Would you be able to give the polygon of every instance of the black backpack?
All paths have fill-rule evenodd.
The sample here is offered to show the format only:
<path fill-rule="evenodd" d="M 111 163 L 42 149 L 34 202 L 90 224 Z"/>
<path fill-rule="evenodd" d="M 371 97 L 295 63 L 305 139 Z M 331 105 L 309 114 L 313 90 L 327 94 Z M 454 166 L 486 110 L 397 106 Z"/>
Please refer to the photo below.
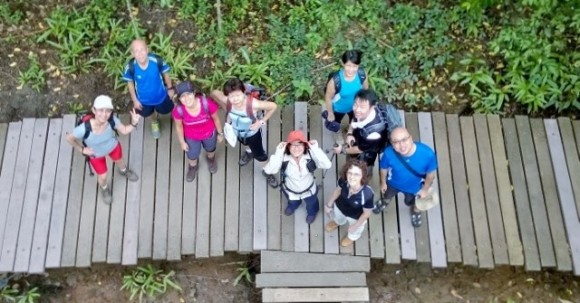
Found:
<path fill-rule="evenodd" d="M 326 88 L 328 84 L 328 82 L 332 79 L 334 83 L 335 90 L 335 94 L 339 93 L 341 89 L 341 83 L 339 73 L 339 71 L 334 71 L 330 73 L 329 72 L 327 79 L 327 81 L 325 87 L 325 94 L 326 92 Z M 365 70 L 361 67 L 359 67 L 357 71 L 361 85 L 364 83 L 367 77 Z"/>
<path fill-rule="evenodd" d="M 128 64 L 128 71 L 132 78 L 134 79 L 135 71 L 135 66 L 136 60 L 135 58 L 131 58 Z M 162 71 L 164 62 L 162 58 L 158 55 L 154 54 L 149 54 L 151 55 L 156 59 L 158 68 L 159 74 L 162 75 Z"/>
<path fill-rule="evenodd" d="M 309 172 L 312 173 L 317 169 L 317 167 L 316 163 L 312 157 L 312 156 L 309 149 L 307 149 L 307 153 L 310 155 L 310 159 L 308 159 L 306 166 Z M 280 183 L 281 185 L 285 184 L 286 172 L 286 171 L 289 161 L 283 161 L 280 170 Z"/>
<path fill-rule="evenodd" d="M 369 135 L 374 132 L 379 133 L 386 138 L 385 143 L 389 142 L 388 138 L 393 130 L 398 127 L 402 127 L 403 125 L 401 118 L 396 108 L 391 104 L 387 103 L 383 104 L 378 102 L 375 106 L 378 110 L 380 122 L 369 125 L 364 126 L 360 131 L 361 136 L 366 138 Z M 384 146 L 380 147 L 383 148 Z"/>

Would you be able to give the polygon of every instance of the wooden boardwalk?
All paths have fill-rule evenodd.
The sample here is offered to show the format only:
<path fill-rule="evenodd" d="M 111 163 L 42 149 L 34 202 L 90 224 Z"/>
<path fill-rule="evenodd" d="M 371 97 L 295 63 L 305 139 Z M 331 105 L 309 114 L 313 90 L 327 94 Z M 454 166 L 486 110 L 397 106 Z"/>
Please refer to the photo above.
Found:
<path fill-rule="evenodd" d="M 390 205 L 386 212 L 371 217 L 363 237 L 350 248 L 340 248 L 339 242 L 346 229 L 325 233 L 322 226 L 329 220 L 320 213 L 313 225 L 306 225 L 304 207 L 299 208 L 292 217 L 282 215 L 285 204 L 279 191 L 268 187 L 258 165 L 238 166 L 239 148 L 218 147 L 218 173 L 210 175 L 203 155 L 198 177 L 192 184 L 184 181 L 186 160 L 167 117 L 162 122 L 162 137 L 156 142 L 149 134 L 150 122 L 141 123 L 133 134 L 120 138 L 130 167 L 142 178 L 136 183 L 129 182 L 109 165 L 114 203 L 110 206 L 103 203 L 97 191 L 96 178 L 88 175 L 83 157 L 63 139 L 75 126 L 74 116 L 68 115 L 60 119 L 29 119 L 0 125 L 0 272 L 18 272 L 41 273 L 50 268 L 71 267 L 87 267 L 97 263 L 133 265 L 141 258 L 160 260 L 179 260 L 184 254 L 202 258 L 222 255 L 227 251 L 245 253 L 271 250 L 368 256 L 396 265 L 404 259 L 430 263 L 438 269 L 454 262 L 488 269 L 501 265 L 522 266 L 529 271 L 551 268 L 580 275 L 580 122 L 564 118 L 555 119 L 503 118 L 494 115 L 466 117 L 439 113 L 401 113 L 412 136 L 436 149 L 439 165 L 437 185 L 441 196 L 441 205 L 429 211 L 421 228 L 412 229 L 408 209 L 401 200 Z M 263 139 L 270 152 L 293 129 L 302 129 L 328 150 L 334 143 L 332 135 L 323 129 L 320 117 L 321 107 L 297 103 L 272 116 Z M 335 186 L 338 166 L 344 163 L 344 156 L 339 156 L 324 177 L 318 171 L 319 197 L 323 202 Z M 378 177 L 371 182 L 378 189 Z"/>

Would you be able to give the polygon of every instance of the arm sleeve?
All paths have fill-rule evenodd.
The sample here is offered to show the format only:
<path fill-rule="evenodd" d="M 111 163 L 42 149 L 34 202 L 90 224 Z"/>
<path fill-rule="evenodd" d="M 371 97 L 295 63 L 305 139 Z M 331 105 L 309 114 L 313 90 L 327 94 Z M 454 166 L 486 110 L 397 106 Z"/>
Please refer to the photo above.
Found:
<path fill-rule="evenodd" d="M 84 124 L 79 124 L 81 125 L 76 126 L 73 131 L 72 134 L 76 139 L 81 140 L 84 136 L 85 129 Z"/>
<path fill-rule="evenodd" d="M 127 64 L 126 64 L 124 69 L 123 71 L 122 80 L 127 82 L 132 81 L 134 81 L 133 75 L 129 72 L 129 64 L 131 64 L 131 62 Z"/>
<path fill-rule="evenodd" d="M 219 110 L 219 107 L 215 101 L 211 97 L 207 96 L 204 98 L 206 98 L 208 106 L 208 109 L 211 116 Z"/>
<path fill-rule="evenodd" d="M 374 207 L 374 193 L 372 189 L 367 185 L 364 189 L 364 193 L 365 199 L 364 203 L 363 208 L 369 209 L 373 209 Z"/>
<path fill-rule="evenodd" d="M 325 154 L 323 150 L 318 147 L 316 148 L 311 148 L 310 151 L 313 159 L 317 165 L 318 168 L 325 169 L 329 169 L 332 165 L 331 161 L 329 160 L 327 155 Z"/>
<path fill-rule="evenodd" d="M 166 60 L 163 60 L 162 58 L 162 68 L 161 73 L 166 73 L 170 71 L 171 69 L 169 65 L 167 64 Z"/>
<path fill-rule="evenodd" d="M 427 169 L 426 173 L 430 173 L 436 170 L 437 170 L 438 166 L 437 158 L 435 153 L 429 149 L 431 152 L 429 164 L 427 167 Z"/>
<path fill-rule="evenodd" d="M 118 129 L 121 124 L 121 122 L 119 118 L 115 115 L 114 114 L 113 119 L 114 129 Z"/>
<path fill-rule="evenodd" d="M 283 161 L 284 155 L 284 150 L 280 149 L 276 149 L 276 151 L 270 158 L 270 159 L 263 169 L 266 174 L 274 174 L 278 173 L 281 167 Z"/>
<path fill-rule="evenodd" d="M 172 111 L 172 115 L 173 119 L 178 120 L 182 120 L 183 118 L 180 114 L 179 116 L 178 109 L 176 109 L 182 105 L 180 105 L 176 104 L 173 110 Z"/>
<path fill-rule="evenodd" d="M 387 169 L 389 168 L 388 153 L 388 148 L 385 148 L 384 153 L 383 151 L 382 155 L 380 159 L 379 166 L 380 169 Z"/>

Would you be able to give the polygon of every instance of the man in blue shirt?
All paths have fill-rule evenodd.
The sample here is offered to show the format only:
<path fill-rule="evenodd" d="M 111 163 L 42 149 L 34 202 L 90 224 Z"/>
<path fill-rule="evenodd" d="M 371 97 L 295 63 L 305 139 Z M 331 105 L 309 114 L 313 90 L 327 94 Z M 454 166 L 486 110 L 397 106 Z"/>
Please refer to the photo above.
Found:
<path fill-rule="evenodd" d="M 436 176 L 437 165 L 437 159 L 433 150 L 428 146 L 419 142 L 415 142 L 406 128 L 402 127 L 398 127 L 392 131 L 390 138 L 391 145 L 386 147 L 380 160 L 380 177 L 381 191 L 384 195 L 384 199 L 391 200 L 399 191 L 404 194 L 404 203 L 411 208 L 411 222 L 414 227 L 419 227 L 422 223 L 421 212 L 415 206 L 415 197 L 425 198 Z"/>
<path fill-rule="evenodd" d="M 167 114 L 171 112 L 174 106 L 172 100 L 175 93 L 168 73 L 171 69 L 159 56 L 149 53 L 146 43 L 142 40 L 137 39 L 132 42 L 131 47 L 131 53 L 133 57 L 125 67 L 123 76 L 123 80 L 128 83 L 128 89 L 135 108 L 140 115 L 145 118 L 153 114 L 152 129 L 152 136 L 157 140 L 160 136 L 160 132 L 158 114 Z"/>

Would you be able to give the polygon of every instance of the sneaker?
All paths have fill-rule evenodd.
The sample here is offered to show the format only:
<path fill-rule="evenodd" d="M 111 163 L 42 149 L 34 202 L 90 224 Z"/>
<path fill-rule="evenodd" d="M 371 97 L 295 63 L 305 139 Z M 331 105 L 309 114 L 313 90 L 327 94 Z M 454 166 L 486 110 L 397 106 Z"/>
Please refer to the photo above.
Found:
<path fill-rule="evenodd" d="M 290 216 L 294 214 L 295 210 L 293 209 L 289 206 L 285 209 L 284 213 L 286 216 Z"/>
<path fill-rule="evenodd" d="M 218 166 L 217 168 L 217 163 L 214 154 L 214 157 L 212 158 L 207 157 L 208 168 L 210 173 L 213 174 L 217 172 Z"/>
<path fill-rule="evenodd" d="M 188 168 L 187 174 L 186 176 L 186 180 L 187 182 L 191 182 L 196 178 L 198 169 L 198 165 L 193 166 L 189 165 Z"/>
<path fill-rule="evenodd" d="M 341 241 L 341 245 L 342 247 L 346 247 L 352 245 L 354 241 L 348 238 L 348 236 L 344 237 Z"/>
<path fill-rule="evenodd" d="M 385 210 L 390 203 L 391 200 L 384 199 L 381 194 L 381 199 L 375 202 L 375 206 L 372 211 L 374 212 L 372 213 L 378 214 Z"/>
<path fill-rule="evenodd" d="M 100 186 L 99 187 L 100 191 L 102 195 L 104 203 L 107 204 L 111 204 L 112 202 L 112 195 L 110 187 L 107 186 L 104 188 Z"/>
<path fill-rule="evenodd" d="M 125 171 L 121 170 L 120 169 L 120 174 L 125 177 L 130 181 L 135 182 L 139 180 L 139 178 L 137 174 L 135 172 L 128 168 L 126 168 Z"/>
<path fill-rule="evenodd" d="M 266 178 L 266 180 L 269 186 L 273 188 L 277 188 L 279 184 L 275 176 L 270 174 L 266 174 L 262 169 L 262 173 Z"/>
<path fill-rule="evenodd" d="M 306 219 L 306 223 L 310 225 L 311 224 L 315 221 L 316 217 L 316 215 L 311 215 L 313 216 L 307 216 Z"/>
<path fill-rule="evenodd" d="M 411 217 L 411 222 L 413 227 L 416 228 L 420 227 L 422 223 L 422 215 L 420 211 L 415 211 L 412 207 L 411 209 L 410 215 Z"/>
<path fill-rule="evenodd" d="M 151 126 L 151 133 L 153 138 L 155 139 L 159 139 L 160 137 L 160 124 L 158 120 L 154 121 L 152 121 Z"/>
<path fill-rule="evenodd" d="M 327 232 L 331 232 L 335 230 L 340 226 L 333 220 L 333 221 L 328 222 L 325 226 L 325 231 Z"/>
<path fill-rule="evenodd" d="M 253 158 L 253 156 L 251 152 L 249 152 L 245 151 L 241 158 L 240 158 L 238 163 L 239 163 L 240 166 L 244 166 L 250 162 Z"/>

